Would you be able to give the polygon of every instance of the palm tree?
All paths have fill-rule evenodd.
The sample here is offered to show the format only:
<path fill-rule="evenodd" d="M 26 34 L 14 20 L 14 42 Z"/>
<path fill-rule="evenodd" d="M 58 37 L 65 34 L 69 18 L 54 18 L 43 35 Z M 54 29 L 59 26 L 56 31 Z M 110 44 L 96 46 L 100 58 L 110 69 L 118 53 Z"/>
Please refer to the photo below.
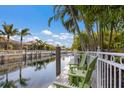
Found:
<path fill-rule="evenodd" d="M 3 30 L 0 30 L 0 33 L 7 36 L 6 49 L 5 47 L 6 51 L 8 48 L 10 37 L 11 36 L 13 36 L 17 34 L 18 30 L 13 28 L 13 24 L 7 25 L 5 22 L 3 25 L 2 23 Z"/>
<path fill-rule="evenodd" d="M 114 29 L 115 31 L 115 28 L 118 23 L 118 18 L 119 18 L 121 17 L 117 15 L 120 13 L 120 7 L 122 6 L 75 6 L 78 11 L 79 9 L 79 13 L 81 17 L 81 19 L 85 25 L 86 30 L 89 37 L 90 37 L 91 45 L 89 46 L 96 47 L 95 45 L 99 46 L 97 45 L 99 45 L 102 50 L 104 47 L 104 34 L 103 34 L 105 31 L 106 30 L 110 31 L 109 41 L 108 48 L 109 50 L 112 40 L 112 34 Z M 94 24 L 96 24 L 97 31 L 97 35 L 98 35 L 97 37 L 96 39 L 94 33 L 93 32 L 93 28 Z M 97 43 L 96 44 L 96 40 L 97 39 L 100 41 Z"/>
<path fill-rule="evenodd" d="M 36 63 L 36 67 L 35 71 L 39 70 L 47 68 L 46 67 L 45 62 L 44 61 L 40 61 Z"/>
<path fill-rule="evenodd" d="M 44 50 L 47 50 L 48 44 L 45 42 L 47 41 L 43 42 L 43 46 Z"/>
<path fill-rule="evenodd" d="M 62 23 L 62 24 L 68 31 L 79 35 L 79 40 L 81 44 L 81 48 L 82 46 L 83 48 L 87 47 L 87 45 L 84 38 L 81 34 L 80 26 L 77 24 L 82 21 L 85 26 L 86 31 L 90 41 L 89 45 L 92 50 L 96 50 L 97 46 L 101 46 L 100 47 L 103 51 L 105 42 L 104 44 L 105 39 L 104 32 L 107 30 L 109 33 L 108 41 L 109 41 L 107 45 L 108 47 L 108 52 L 111 48 L 113 37 L 113 32 L 118 30 L 119 29 L 123 30 L 124 26 L 123 27 L 124 21 L 124 7 L 122 6 L 110 6 L 112 5 L 106 6 L 74 6 L 66 5 L 68 6 L 61 5 L 59 6 L 54 6 L 54 16 L 50 18 L 48 22 L 50 27 L 50 24 L 52 20 L 56 21 L 60 19 Z M 94 28 L 95 28 L 94 25 L 96 25 L 96 31 Z M 97 34 L 93 32 L 97 31 Z M 122 25 L 123 26 L 118 26 L 118 25 Z"/>
<path fill-rule="evenodd" d="M 20 81 L 19 82 L 21 86 L 26 86 L 27 85 L 27 81 L 31 79 L 29 79 L 23 78 L 22 75 L 22 66 L 21 64 L 19 71 L 19 80 L 16 81 Z"/>
<path fill-rule="evenodd" d="M 36 39 L 36 49 L 40 49 L 40 51 L 43 47 L 43 41 L 41 40 Z"/>
<path fill-rule="evenodd" d="M 79 36 L 81 44 L 82 50 L 85 50 L 85 46 L 83 38 L 81 35 L 80 29 L 78 23 L 78 12 L 74 7 L 69 5 L 66 6 L 62 5 L 64 6 L 60 5 L 61 6 L 54 6 L 54 9 L 55 15 L 49 18 L 48 23 L 49 27 L 52 20 L 56 21 L 60 19 L 63 25 L 67 30 L 68 31 L 73 33 L 77 33 Z M 67 15 L 68 17 L 69 18 L 66 17 Z"/>
<path fill-rule="evenodd" d="M 32 35 L 29 33 L 29 29 L 27 28 L 23 29 L 22 28 L 21 32 L 18 33 L 18 34 L 21 38 L 20 37 L 21 46 L 21 50 L 23 45 L 23 43 L 22 45 L 23 39 L 23 37 L 28 35 Z"/>
<path fill-rule="evenodd" d="M 121 18 L 120 12 L 120 8 L 122 7 L 118 6 L 111 6 L 108 8 L 109 10 L 108 14 L 110 15 L 110 18 L 109 23 L 110 21 L 109 25 L 108 23 L 110 31 L 109 38 L 108 51 L 110 51 L 110 48 L 113 36 L 113 31 L 116 31 L 116 28 L 118 24 L 121 20 L 124 20 L 119 18 Z"/>
<path fill-rule="evenodd" d="M 11 80 L 9 82 L 8 77 L 8 70 L 6 73 L 6 80 L 2 82 L 1 81 L 0 87 L 7 88 L 16 88 L 18 86 L 15 85 L 15 81 Z"/>
<path fill-rule="evenodd" d="M 92 28 L 94 24 L 95 20 L 96 22 L 97 16 L 100 12 L 101 15 L 100 11 L 101 7 L 99 6 L 74 6 L 79 12 L 79 16 L 81 21 L 84 23 L 85 27 L 86 30 L 85 30 L 87 33 L 89 37 L 90 41 L 90 46 L 94 51 L 96 48 L 97 44 L 95 36 L 93 32 L 93 28 Z"/>

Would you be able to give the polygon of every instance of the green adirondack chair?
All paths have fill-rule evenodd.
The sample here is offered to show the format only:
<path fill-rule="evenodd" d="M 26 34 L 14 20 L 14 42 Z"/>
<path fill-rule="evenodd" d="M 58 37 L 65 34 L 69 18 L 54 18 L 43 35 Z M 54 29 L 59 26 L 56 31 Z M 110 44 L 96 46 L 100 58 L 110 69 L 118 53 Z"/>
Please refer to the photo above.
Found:
<path fill-rule="evenodd" d="M 63 84 L 64 83 L 56 82 L 52 83 L 57 87 L 68 88 L 90 88 L 91 86 L 91 80 L 90 82 L 92 74 L 95 68 L 96 63 L 97 61 L 97 57 L 95 57 L 91 62 L 89 66 L 88 65 L 88 69 L 85 75 L 85 73 L 80 74 L 82 73 L 78 74 L 71 73 L 67 74 L 72 77 L 73 76 L 74 77 L 81 78 L 81 81 L 77 82 L 80 84 L 78 85 L 76 85 L 73 83 L 68 82 Z"/>
<path fill-rule="evenodd" d="M 78 64 L 69 64 L 70 71 L 73 72 L 74 72 L 75 68 L 76 69 L 86 70 L 86 64 L 85 64 L 87 56 L 87 53 L 85 53 L 81 55 L 81 62 Z"/>

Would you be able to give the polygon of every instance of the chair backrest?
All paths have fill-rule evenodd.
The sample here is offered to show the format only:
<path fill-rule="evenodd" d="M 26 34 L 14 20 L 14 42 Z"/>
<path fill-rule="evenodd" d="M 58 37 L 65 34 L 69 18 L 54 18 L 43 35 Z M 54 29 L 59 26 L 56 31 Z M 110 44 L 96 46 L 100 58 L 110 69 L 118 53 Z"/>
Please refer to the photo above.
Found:
<path fill-rule="evenodd" d="M 85 84 L 88 84 L 90 81 L 93 71 L 94 71 L 97 60 L 98 57 L 95 57 L 90 63 L 88 67 L 84 81 L 83 80 L 83 85 L 82 85 L 84 88 Z"/>
<path fill-rule="evenodd" d="M 83 55 L 82 53 L 82 56 L 81 61 L 79 65 L 80 67 L 84 67 L 86 61 L 87 55 L 85 52 Z"/>

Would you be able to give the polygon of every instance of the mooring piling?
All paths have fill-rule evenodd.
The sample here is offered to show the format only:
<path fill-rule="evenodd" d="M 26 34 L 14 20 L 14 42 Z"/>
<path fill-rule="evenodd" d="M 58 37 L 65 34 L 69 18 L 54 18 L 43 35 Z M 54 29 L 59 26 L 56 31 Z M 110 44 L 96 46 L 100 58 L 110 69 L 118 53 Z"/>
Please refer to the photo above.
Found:
<path fill-rule="evenodd" d="M 56 51 L 56 76 L 58 76 L 61 72 L 61 49 L 57 44 Z"/>

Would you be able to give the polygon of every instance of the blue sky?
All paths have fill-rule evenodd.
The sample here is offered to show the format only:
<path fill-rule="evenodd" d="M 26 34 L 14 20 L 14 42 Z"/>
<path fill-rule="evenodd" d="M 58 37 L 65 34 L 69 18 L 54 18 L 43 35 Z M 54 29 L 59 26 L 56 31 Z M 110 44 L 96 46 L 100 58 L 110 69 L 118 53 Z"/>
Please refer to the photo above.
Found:
<path fill-rule="evenodd" d="M 68 33 L 67 32 L 61 24 L 61 22 L 60 21 L 54 22 L 53 21 L 51 27 L 48 27 L 48 20 L 53 14 L 54 16 L 53 10 L 53 6 L 44 6 L 46 5 L 38 6 L 33 6 L 29 5 L 31 6 L 0 6 L 0 29 L 2 29 L 1 23 L 6 22 L 8 24 L 14 24 L 14 27 L 19 29 L 20 30 L 24 28 L 29 28 L 31 33 L 32 33 L 32 36 L 26 36 L 24 39 L 25 43 L 26 41 L 30 41 L 36 39 L 40 39 L 54 45 L 57 44 L 64 45 L 68 47 L 70 47 L 72 43 L 73 39 L 73 35 Z M 13 39 L 19 41 L 21 37 L 15 36 L 10 39 Z"/>

